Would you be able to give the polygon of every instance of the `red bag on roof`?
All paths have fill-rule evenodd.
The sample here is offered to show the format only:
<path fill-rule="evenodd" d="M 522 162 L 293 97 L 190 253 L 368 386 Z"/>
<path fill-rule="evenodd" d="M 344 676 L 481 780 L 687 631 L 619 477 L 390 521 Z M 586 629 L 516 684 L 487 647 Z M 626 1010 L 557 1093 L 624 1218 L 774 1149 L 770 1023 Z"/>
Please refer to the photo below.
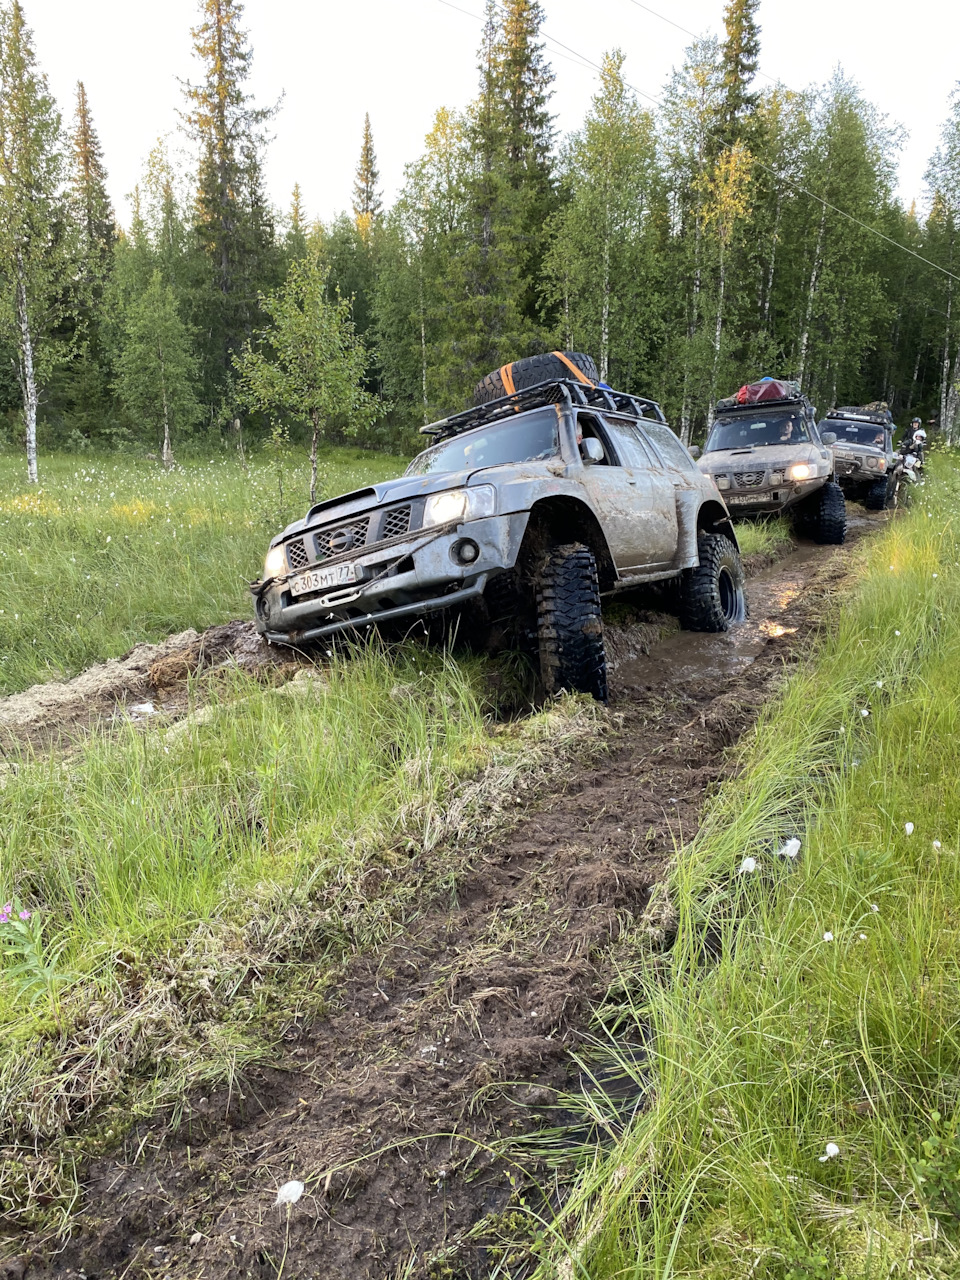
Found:
<path fill-rule="evenodd" d="M 759 382 L 745 385 L 740 388 L 736 396 L 736 403 L 742 405 L 747 405 L 777 400 L 798 398 L 800 394 L 799 383 L 774 379 L 766 379 Z"/>

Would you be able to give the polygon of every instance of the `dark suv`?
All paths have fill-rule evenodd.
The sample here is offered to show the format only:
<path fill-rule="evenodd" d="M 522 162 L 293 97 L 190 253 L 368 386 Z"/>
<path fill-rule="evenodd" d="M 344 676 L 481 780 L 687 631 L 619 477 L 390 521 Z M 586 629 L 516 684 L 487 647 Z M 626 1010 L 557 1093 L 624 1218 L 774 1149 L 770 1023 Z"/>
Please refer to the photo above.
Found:
<path fill-rule="evenodd" d="M 434 442 L 413 460 L 403 477 L 318 503 L 271 542 L 262 580 L 252 585 L 258 629 L 271 641 L 295 644 L 315 642 L 345 630 L 401 622 L 437 613 L 460 616 L 461 633 L 529 644 L 535 650 L 546 692 L 571 689 L 606 697 L 606 674 L 599 597 L 664 578 L 678 580 L 682 622 L 691 629 L 724 630 L 744 616 L 743 576 L 735 533 L 714 482 L 701 474 L 654 402 L 580 381 L 561 379 L 505 395 L 422 429 Z"/>
<path fill-rule="evenodd" d="M 826 429 L 835 434 L 833 449 L 837 479 L 847 497 L 871 510 L 880 510 L 897 505 L 900 471 L 893 445 L 894 423 L 887 404 L 875 403 L 864 407 L 846 406 L 830 410 L 820 424 L 821 431 Z"/>

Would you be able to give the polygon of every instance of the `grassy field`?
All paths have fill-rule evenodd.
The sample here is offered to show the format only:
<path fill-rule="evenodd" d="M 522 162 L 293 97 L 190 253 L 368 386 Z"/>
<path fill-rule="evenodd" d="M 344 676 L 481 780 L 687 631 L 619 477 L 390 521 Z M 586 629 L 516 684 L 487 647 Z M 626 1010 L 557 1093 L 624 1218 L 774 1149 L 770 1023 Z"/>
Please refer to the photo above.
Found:
<path fill-rule="evenodd" d="M 857 549 L 850 592 L 832 614 L 816 659 L 792 679 L 782 700 L 741 748 L 739 775 L 719 792 L 697 837 L 678 857 L 670 885 L 678 935 L 655 980 L 648 958 L 601 1017 L 618 1038 L 651 1046 L 643 1071 L 611 1050 L 613 1063 L 634 1076 L 650 1104 L 622 1138 L 588 1160 L 577 1192 L 550 1234 L 558 1242 L 542 1275 L 597 1279 L 749 1276 L 762 1280 L 869 1280 L 908 1274 L 945 1280 L 960 1273 L 960 779 L 960 473 L 957 459 L 940 454 L 909 515 Z M 618 1103 L 595 1099 L 616 1133 Z"/>
<path fill-rule="evenodd" d="M 40 487 L 25 486 L 21 458 L 0 455 L 0 694 L 79 672 L 91 663 L 123 653 L 138 641 L 156 641 L 189 627 L 201 628 L 251 613 L 247 584 L 259 575 L 269 539 L 308 507 L 308 468 L 259 459 L 244 469 L 234 458 L 188 463 L 167 473 L 155 462 L 126 458 L 90 460 L 58 455 L 44 459 Z M 401 473 L 406 460 L 351 448 L 331 448 L 322 452 L 319 471 L 322 495 L 331 496 Z"/>

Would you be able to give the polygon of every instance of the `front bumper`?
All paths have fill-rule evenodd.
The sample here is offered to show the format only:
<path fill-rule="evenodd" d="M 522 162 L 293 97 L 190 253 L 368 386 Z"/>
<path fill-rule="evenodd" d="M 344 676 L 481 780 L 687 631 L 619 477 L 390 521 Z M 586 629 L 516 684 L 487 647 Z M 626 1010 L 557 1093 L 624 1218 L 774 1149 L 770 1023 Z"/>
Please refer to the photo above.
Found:
<path fill-rule="evenodd" d="M 721 489 L 720 492 L 732 516 L 755 514 L 775 514 L 799 502 L 808 494 L 822 486 L 824 481 L 823 477 L 813 477 L 806 481 L 782 482 L 774 487 L 760 486 L 747 489 L 739 488 Z"/>
<path fill-rule="evenodd" d="M 374 547 L 364 553 L 331 557 L 323 561 L 324 568 L 350 562 L 362 577 L 357 583 L 293 598 L 287 583 L 297 574 L 252 584 L 257 630 L 271 641 L 293 644 L 315 641 L 339 632 L 455 607 L 481 595 L 489 578 L 513 566 L 527 521 L 527 514 L 492 517 L 420 531 L 388 546 Z M 465 565 L 459 562 L 456 549 L 467 539 L 479 549 L 475 561 Z"/>

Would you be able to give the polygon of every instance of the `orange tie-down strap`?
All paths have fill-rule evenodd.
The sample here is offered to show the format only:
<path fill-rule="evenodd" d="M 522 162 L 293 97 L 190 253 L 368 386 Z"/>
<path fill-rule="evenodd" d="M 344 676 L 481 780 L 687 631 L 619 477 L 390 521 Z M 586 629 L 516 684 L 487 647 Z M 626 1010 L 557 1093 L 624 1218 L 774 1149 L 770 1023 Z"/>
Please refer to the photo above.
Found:
<path fill-rule="evenodd" d="M 512 372 L 513 365 L 512 362 L 501 367 L 499 373 L 506 393 L 511 395 L 515 393 L 515 387 Z"/>
<path fill-rule="evenodd" d="M 552 352 L 563 364 L 567 366 L 579 381 L 592 388 L 595 384 L 588 378 L 561 351 Z"/>

